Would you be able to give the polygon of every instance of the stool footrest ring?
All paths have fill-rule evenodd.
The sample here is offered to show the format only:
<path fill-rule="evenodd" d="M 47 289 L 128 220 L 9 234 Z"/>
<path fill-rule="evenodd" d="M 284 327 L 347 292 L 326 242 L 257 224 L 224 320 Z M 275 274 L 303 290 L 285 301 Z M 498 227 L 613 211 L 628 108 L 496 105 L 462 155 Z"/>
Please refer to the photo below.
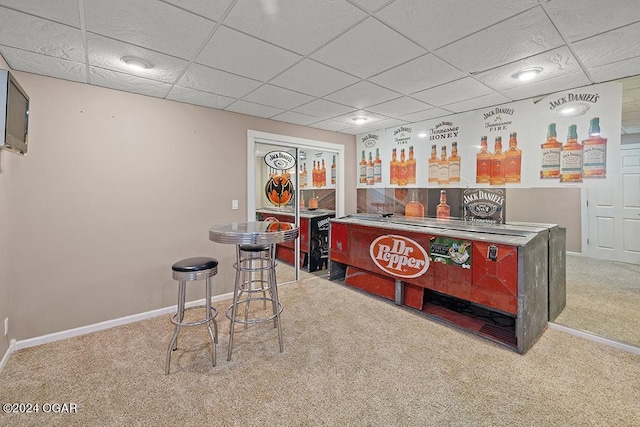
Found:
<path fill-rule="evenodd" d="M 210 308 L 212 312 L 211 317 L 197 320 L 192 322 L 178 322 L 177 319 L 178 313 L 174 314 L 170 319 L 171 323 L 177 326 L 183 327 L 194 326 L 200 325 L 205 323 L 210 322 L 216 318 L 218 314 L 218 309 L 212 306 Z M 206 308 L 205 304 L 193 307 L 185 308 L 185 312 L 188 310 L 202 309 Z"/>
<path fill-rule="evenodd" d="M 236 315 L 235 323 L 249 324 L 253 324 L 265 322 L 272 320 L 279 316 L 283 312 L 283 307 L 281 303 L 278 303 L 278 309 L 277 313 L 272 314 L 268 316 L 257 318 L 249 319 L 245 319 Z M 237 307 L 239 307 L 250 302 L 257 301 L 264 301 L 269 302 L 273 304 L 274 300 L 270 298 L 252 298 L 251 300 L 237 301 Z M 230 320 L 232 320 L 232 316 L 231 312 L 233 308 L 233 305 L 230 305 L 225 311 L 225 316 Z"/>

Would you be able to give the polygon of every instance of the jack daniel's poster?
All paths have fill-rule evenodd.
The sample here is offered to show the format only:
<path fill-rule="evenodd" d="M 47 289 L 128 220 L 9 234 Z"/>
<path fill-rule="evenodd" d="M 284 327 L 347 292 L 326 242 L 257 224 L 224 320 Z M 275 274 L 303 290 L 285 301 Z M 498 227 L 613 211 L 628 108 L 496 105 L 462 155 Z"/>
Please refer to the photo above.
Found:
<path fill-rule="evenodd" d="M 463 202 L 464 220 L 476 223 L 499 224 L 504 223 L 505 213 L 505 189 L 483 188 L 481 189 L 465 189 L 463 193 Z"/>

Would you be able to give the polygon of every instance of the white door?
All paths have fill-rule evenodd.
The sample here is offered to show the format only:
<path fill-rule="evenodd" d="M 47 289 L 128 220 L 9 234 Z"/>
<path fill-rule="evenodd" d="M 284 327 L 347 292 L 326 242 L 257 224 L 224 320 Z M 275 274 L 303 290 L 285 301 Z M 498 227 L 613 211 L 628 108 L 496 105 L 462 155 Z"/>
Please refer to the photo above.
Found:
<path fill-rule="evenodd" d="M 620 164 L 621 178 L 618 185 L 603 188 L 593 187 L 587 188 L 588 234 L 587 243 L 587 252 L 589 257 L 640 264 L 640 148 L 622 146 L 620 150 Z"/>

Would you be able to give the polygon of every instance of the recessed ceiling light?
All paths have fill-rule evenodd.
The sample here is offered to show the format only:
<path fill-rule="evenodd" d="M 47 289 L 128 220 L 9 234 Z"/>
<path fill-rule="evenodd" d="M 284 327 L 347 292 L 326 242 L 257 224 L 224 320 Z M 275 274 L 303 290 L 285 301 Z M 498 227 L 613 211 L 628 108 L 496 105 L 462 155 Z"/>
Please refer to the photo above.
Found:
<path fill-rule="evenodd" d="M 123 63 L 134 69 L 140 70 L 144 70 L 152 68 L 153 66 L 149 63 L 140 58 L 131 56 L 125 56 L 120 59 Z"/>
<path fill-rule="evenodd" d="M 534 68 L 529 68 L 521 70 L 513 74 L 512 77 L 521 81 L 529 81 L 535 78 L 543 69 L 539 67 L 532 67 Z"/>
<path fill-rule="evenodd" d="M 369 118 L 362 116 L 358 116 L 351 119 L 358 125 L 363 124 L 369 120 Z"/>

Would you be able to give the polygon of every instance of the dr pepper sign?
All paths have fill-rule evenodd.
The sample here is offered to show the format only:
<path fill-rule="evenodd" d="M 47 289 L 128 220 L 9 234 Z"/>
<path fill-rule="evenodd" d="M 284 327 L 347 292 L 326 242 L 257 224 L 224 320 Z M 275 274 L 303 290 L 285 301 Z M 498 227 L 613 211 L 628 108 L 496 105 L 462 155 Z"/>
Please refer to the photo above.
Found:
<path fill-rule="evenodd" d="M 403 236 L 397 235 L 384 235 L 375 239 L 370 246 L 370 254 L 371 258 L 380 269 L 389 274 L 402 278 L 409 279 L 418 277 L 425 273 L 429 267 L 429 257 L 425 249 L 419 244 L 413 240 Z"/>

